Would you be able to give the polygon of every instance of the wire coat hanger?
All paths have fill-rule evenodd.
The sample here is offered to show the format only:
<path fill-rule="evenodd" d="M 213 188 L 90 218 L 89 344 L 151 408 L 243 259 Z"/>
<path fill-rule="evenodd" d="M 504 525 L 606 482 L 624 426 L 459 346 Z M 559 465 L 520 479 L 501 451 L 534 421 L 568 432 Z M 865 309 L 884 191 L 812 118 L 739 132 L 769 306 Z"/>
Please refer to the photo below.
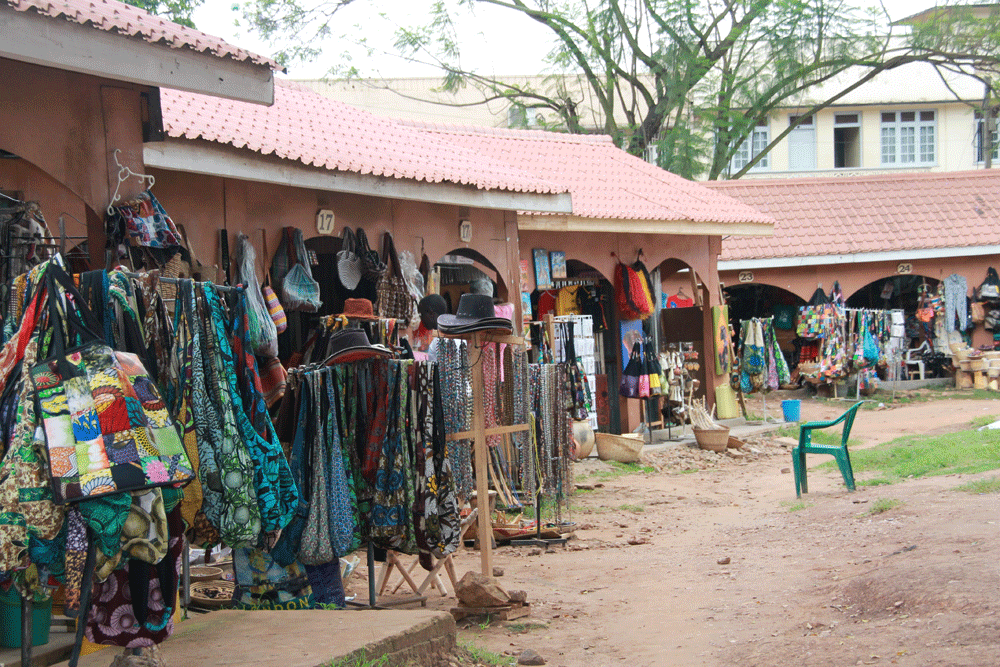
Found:
<path fill-rule="evenodd" d="M 115 203 L 120 200 L 119 190 L 122 183 L 126 182 L 129 177 L 135 177 L 140 179 L 144 185 L 148 182 L 147 190 L 152 188 L 155 184 L 155 177 L 151 175 L 141 174 L 134 172 L 128 167 L 123 165 L 119 162 L 118 155 L 122 150 L 117 148 L 114 151 L 114 160 L 119 169 L 117 176 L 118 178 L 114 193 L 110 201 L 107 211 L 108 216 L 115 214 L 113 208 Z"/>

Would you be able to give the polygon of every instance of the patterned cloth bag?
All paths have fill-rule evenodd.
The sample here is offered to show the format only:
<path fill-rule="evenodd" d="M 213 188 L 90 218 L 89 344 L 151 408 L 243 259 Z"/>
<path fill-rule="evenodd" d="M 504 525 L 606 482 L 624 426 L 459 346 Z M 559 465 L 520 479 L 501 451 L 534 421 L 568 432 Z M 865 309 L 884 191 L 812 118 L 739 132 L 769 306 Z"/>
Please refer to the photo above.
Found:
<path fill-rule="evenodd" d="M 30 375 L 38 412 L 44 431 L 48 463 L 55 502 L 60 503 L 83 500 L 109 494 L 183 483 L 193 478 L 193 469 L 181 442 L 180 434 L 157 388 L 136 355 L 112 350 L 95 331 L 101 329 L 70 277 L 59 266 L 51 265 L 46 273 L 52 341 L 49 358 L 31 368 Z M 67 334 L 81 343 L 67 349 Z"/>
<path fill-rule="evenodd" d="M 400 320 L 408 323 L 414 314 L 415 304 L 403 274 L 400 262 L 391 233 L 387 231 L 383 234 L 382 251 L 382 259 L 386 267 L 378 283 L 377 293 L 376 312 L 380 317 Z"/>

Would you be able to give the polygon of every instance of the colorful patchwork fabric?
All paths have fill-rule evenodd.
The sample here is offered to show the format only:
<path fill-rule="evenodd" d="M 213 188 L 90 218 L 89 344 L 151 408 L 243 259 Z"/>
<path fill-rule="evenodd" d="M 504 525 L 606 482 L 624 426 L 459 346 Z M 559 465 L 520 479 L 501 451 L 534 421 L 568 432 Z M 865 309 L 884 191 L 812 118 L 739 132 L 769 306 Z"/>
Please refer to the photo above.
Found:
<path fill-rule="evenodd" d="M 133 245 L 159 248 L 163 248 L 181 245 L 180 235 L 174 223 L 150 191 L 147 190 L 139 195 L 135 200 L 113 207 L 124 220 L 127 232 Z"/>
<path fill-rule="evenodd" d="M 68 352 L 63 361 L 54 358 L 33 367 L 30 372 L 35 388 L 49 454 L 55 501 L 61 503 L 108 494 L 188 481 L 194 473 L 177 430 L 155 385 L 149 380 L 139 359 L 133 354 L 115 351 L 103 344 L 95 342 Z"/>

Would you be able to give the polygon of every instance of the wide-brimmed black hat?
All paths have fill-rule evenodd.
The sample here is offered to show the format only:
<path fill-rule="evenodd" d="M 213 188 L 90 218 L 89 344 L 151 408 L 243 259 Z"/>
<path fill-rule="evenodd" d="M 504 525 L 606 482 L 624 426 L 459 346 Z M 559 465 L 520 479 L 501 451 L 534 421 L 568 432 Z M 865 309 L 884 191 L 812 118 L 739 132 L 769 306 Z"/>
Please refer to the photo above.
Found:
<path fill-rule="evenodd" d="M 456 315 L 439 315 L 438 320 L 438 326 L 441 333 L 458 334 L 489 330 L 502 330 L 508 333 L 512 332 L 513 326 L 511 320 L 503 317 L 496 317 L 492 297 L 484 295 L 467 293 L 461 296 Z"/>
<path fill-rule="evenodd" d="M 343 363 L 378 357 L 392 357 L 392 351 L 382 345 L 372 345 L 363 329 L 350 328 L 336 332 L 329 339 L 330 354 L 324 362 L 324 366 L 336 363 Z"/>

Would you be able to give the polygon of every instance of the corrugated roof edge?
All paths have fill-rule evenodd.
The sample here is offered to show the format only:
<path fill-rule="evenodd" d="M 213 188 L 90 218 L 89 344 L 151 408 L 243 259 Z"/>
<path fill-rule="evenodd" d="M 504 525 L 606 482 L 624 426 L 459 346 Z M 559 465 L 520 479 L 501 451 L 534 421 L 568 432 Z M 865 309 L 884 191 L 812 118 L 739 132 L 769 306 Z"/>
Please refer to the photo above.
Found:
<path fill-rule="evenodd" d="M 35 0 L 4 0 L 5 4 L 15 11 L 24 12 L 30 11 L 55 19 L 61 19 L 107 32 L 113 32 L 129 38 L 139 38 L 151 44 L 163 44 L 171 48 L 186 48 L 199 53 L 207 53 L 220 58 L 228 58 L 238 62 L 245 62 L 268 67 L 275 71 L 286 72 L 286 68 L 274 60 L 233 45 L 220 38 L 198 30 L 182 26 L 130 5 L 112 0 L 97 0 L 93 2 L 81 2 L 77 0 L 64 0 L 60 3 Z M 97 8 L 101 4 L 108 5 L 109 12 L 102 12 Z"/>

